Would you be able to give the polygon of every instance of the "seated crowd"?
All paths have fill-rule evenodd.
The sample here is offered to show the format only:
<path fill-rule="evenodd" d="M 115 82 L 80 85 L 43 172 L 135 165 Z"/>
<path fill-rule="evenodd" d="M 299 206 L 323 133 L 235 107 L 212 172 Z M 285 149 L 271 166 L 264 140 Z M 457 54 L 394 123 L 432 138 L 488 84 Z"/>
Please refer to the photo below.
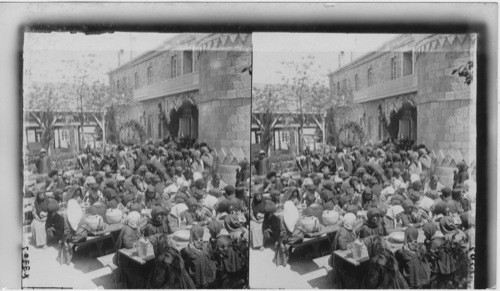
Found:
<path fill-rule="evenodd" d="M 458 163 L 452 185 L 444 185 L 436 174 L 430 152 L 424 145 L 414 146 L 407 150 L 397 144 L 388 141 L 378 146 L 346 147 L 342 148 L 327 147 L 322 153 L 306 150 L 296 161 L 297 174 L 268 171 L 265 176 L 253 176 L 251 184 L 250 240 L 253 248 L 262 250 L 269 242 L 275 251 L 274 262 L 278 265 L 286 265 L 293 247 L 301 243 L 314 228 L 309 227 L 309 216 L 321 222 L 325 212 L 336 213 L 338 229 L 329 238 L 331 253 L 329 264 L 332 268 L 328 276 L 333 289 L 354 288 L 381 288 L 385 289 L 402 288 L 466 288 L 471 282 L 470 265 L 474 250 L 475 230 L 474 226 L 476 191 L 475 177 L 470 177 L 465 162 Z M 361 241 L 368 250 L 369 261 L 355 267 L 332 253 L 338 250 L 350 250 L 355 241 Z M 404 240 L 397 249 L 391 248 L 386 241 L 392 232 L 404 233 Z"/>
<path fill-rule="evenodd" d="M 241 162 L 241 168 L 237 172 L 235 185 L 229 185 L 222 181 L 216 153 L 205 143 L 195 143 L 179 139 L 158 141 L 130 147 L 119 146 L 105 151 L 103 155 L 99 152 L 88 149 L 78 157 L 79 170 L 60 173 L 56 170 L 51 171 L 48 176 L 39 176 L 35 185 L 26 190 L 24 195 L 34 197 L 31 230 L 35 246 L 46 248 L 48 244 L 56 244 L 60 249 L 59 262 L 70 264 L 75 244 L 86 241 L 92 231 L 105 230 L 108 225 L 123 224 L 114 247 L 115 254 L 113 262 L 119 268 L 114 277 L 120 280 L 125 288 L 242 288 L 247 286 L 248 260 L 248 190 L 249 175 L 246 161 Z M 141 238 L 147 238 L 153 247 L 155 258 L 148 268 L 131 261 L 118 251 L 123 248 L 133 249 Z M 177 231 L 189 232 L 187 247 L 177 248 L 173 240 Z M 83 209 L 84 214 L 80 222 L 72 225 L 69 211 L 74 204 Z M 205 233 L 210 234 L 210 239 L 204 238 Z M 101 222 L 95 225 L 94 218 Z"/>

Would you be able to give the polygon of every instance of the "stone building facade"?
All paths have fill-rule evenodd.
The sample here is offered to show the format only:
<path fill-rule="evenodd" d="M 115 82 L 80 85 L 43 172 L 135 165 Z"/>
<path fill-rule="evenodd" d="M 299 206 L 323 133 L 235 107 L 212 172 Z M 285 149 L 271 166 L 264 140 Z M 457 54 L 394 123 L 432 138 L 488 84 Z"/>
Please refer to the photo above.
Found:
<path fill-rule="evenodd" d="M 376 142 L 389 137 L 411 139 L 417 144 L 425 144 L 431 151 L 436 160 L 437 168 L 449 181 L 452 171 L 458 162 L 465 160 L 471 169 L 475 168 L 476 154 L 476 82 L 465 84 L 465 79 L 452 72 L 470 62 L 476 65 L 476 36 L 472 34 L 463 35 L 445 34 L 432 35 L 416 34 L 404 34 L 396 37 L 376 50 L 365 55 L 329 74 L 330 87 L 333 94 L 346 94 L 354 105 L 343 122 L 352 121 L 357 122 L 363 128 L 366 141 Z"/>
<path fill-rule="evenodd" d="M 134 103 L 118 106 L 115 118 L 121 141 L 125 142 L 131 133 L 125 126 L 132 120 L 140 124 L 144 133 L 143 137 L 135 136 L 136 139 L 160 139 L 169 136 L 189 136 L 200 142 L 206 142 L 214 148 L 225 171 L 232 174 L 226 179 L 234 179 L 234 169 L 242 159 L 249 159 L 250 147 L 251 76 L 247 69 L 251 64 L 252 42 L 251 34 L 203 34 L 185 33 L 170 39 L 156 49 L 139 56 L 108 73 L 110 85 L 114 94 L 131 94 Z"/>

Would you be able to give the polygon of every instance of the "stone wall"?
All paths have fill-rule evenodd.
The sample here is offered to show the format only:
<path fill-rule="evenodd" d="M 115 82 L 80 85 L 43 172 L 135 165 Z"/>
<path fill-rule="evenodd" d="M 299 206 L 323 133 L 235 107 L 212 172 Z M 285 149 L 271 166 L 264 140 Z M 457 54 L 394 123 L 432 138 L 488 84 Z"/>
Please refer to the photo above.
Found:
<path fill-rule="evenodd" d="M 416 47 L 417 52 L 418 90 L 417 106 L 418 114 L 418 123 L 417 134 L 418 142 L 426 144 L 433 152 L 439 167 L 454 169 L 457 163 L 464 159 L 471 167 L 475 166 L 476 154 L 476 117 L 475 108 L 476 98 L 475 85 L 464 84 L 464 78 L 452 73 L 453 69 L 475 60 L 475 37 L 471 35 L 432 35 L 420 41 Z"/>
<path fill-rule="evenodd" d="M 227 152 L 233 151 L 237 161 L 232 161 L 225 159 L 227 163 L 232 164 L 246 157 L 250 157 L 250 121 L 251 99 L 251 76 L 248 71 L 242 71 L 251 65 L 251 34 L 218 34 L 207 37 L 200 42 L 200 80 L 199 121 L 199 141 L 206 141 L 222 151 Z M 244 155 L 236 154 L 241 151 Z"/>

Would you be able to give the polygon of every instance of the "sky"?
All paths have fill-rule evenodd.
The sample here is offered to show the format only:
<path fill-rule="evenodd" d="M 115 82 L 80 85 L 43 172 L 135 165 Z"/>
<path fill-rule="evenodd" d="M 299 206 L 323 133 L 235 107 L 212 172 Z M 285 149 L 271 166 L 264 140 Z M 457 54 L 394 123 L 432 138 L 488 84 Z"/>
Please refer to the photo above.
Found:
<path fill-rule="evenodd" d="M 93 73 L 94 78 L 108 83 L 107 72 L 118 66 L 118 51 L 125 50 L 120 57 L 121 64 L 129 60 L 131 56 L 135 57 L 147 51 L 154 49 L 176 34 L 154 33 L 137 33 L 119 32 L 96 35 L 86 35 L 82 33 L 72 34 L 68 32 L 36 33 L 26 31 L 24 41 L 24 79 L 25 83 L 36 82 L 62 82 L 77 73 L 74 66 L 63 62 L 67 60 L 81 60 L 83 56 L 90 53 L 95 55 L 95 61 L 102 66 Z M 395 37 L 391 34 L 344 34 L 322 33 L 254 33 L 252 38 L 253 42 L 253 83 L 266 84 L 275 84 L 281 82 L 281 75 L 276 71 L 285 71 L 281 61 L 299 61 L 302 56 L 313 55 L 318 66 L 314 79 L 327 84 L 327 73 L 338 68 L 338 53 L 344 50 L 346 61 L 350 60 L 352 54 L 353 59 L 379 47 L 382 43 Z"/>
<path fill-rule="evenodd" d="M 159 47 L 162 43 L 177 34 L 153 33 L 135 33 L 121 32 L 109 33 L 98 35 L 86 35 L 83 33 L 78 33 L 72 34 L 67 32 L 37 33 L 27 32 L 24 35 L 23 62 L 24 82 L 63 82 L 66 77 L 76 74 L 74 67 L 63 62 L 67 60 L 81 60 L 83 55 L 95 54 L 95 63 L 101 64 L 100 68 L 93 73 L 95 79 L 108 83 L 107 72 L 118 66 L 118 52 L 123 49 L 124 51 L 120 58 L 121 64 L 130 60 L 130 56 L 135 57 L 149 50 Z"/>
<path fill-rule="evenodd" d="M 396 34 L 352 34 L 330 33 L 254 33 L 252 37 L 253 45 L 253 84 L 276 84 L 281 82 L 282 77 L 277 71 L 285 72 L 284 67 L 280 62 L 287 61 L 292 61 L 299 62 L 301 58 L 310 55 L 314 56 L 317 72 L 313 78 L 327 85 L 327 74 L 331 71 L 338 69 L 338 58 L 339 52 L 344 51 L 345 61 L 349 61 L 352 53 L 353 60 L 362 55 L 379 47 L 385 42 L 394 38 Z"/>

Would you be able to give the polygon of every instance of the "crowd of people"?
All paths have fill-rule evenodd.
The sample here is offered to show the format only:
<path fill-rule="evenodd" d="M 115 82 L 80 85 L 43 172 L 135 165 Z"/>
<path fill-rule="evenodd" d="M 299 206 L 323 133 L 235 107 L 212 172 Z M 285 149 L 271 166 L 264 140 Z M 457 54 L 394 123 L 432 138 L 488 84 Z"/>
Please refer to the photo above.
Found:
<path fill-rule="evenodd" d="M 38 175 L 35 184 L 26 188 L 24 197 L 34 197 L 31 228 L 33 243 L 38 247 L 45 248 L 52 243 L 59 248 L 59 261 L 63 264 L 70 264 L 74 253 L 73 244 L 86 241 L 90 231 L 102 229 L 109 223 L 123 223 L 114 247 L 115 255 L 113 261 L 118 267 L 117 277 L 128 288 L 243 288 L 248 286 L 248 248 L 249 170 L 248 163 L 243 160 L 236 174 L 236 183 L 227 183 L 222 180 L 217 156 L 209 145 L 188 140 L 174 140 L 166 139 L 133 146 L 112 146 L 103 151 L 88 148 L 77 157 L 78 169 L 62 172 L 57 169 L 47 169 L 48 175 Z M 123 248 L 130 249 L 136 247 L 138 241 L 146 238 L 153 247 L 155 257 L 149 268 L 141 267 L 117 251 Z M 172 241 L 175 233 L 180 230 L 189 232 L 189 242 L 186 247 L 177 249 Z M 75 223 L 72 218 L 75 214 L 69 212 L 76 205 L 85 211 L 83 218 Z M 104 222 L 96 227 L 91 223 L 95 217 Z M 209 241 L 202 239 L 207 231 L 210 235 Z M 118 221 L 110 221 L 117 212 L 119 216 Z M 46 171 L 47 163 L 38 163 L 43 165 L 41 172 Z M 41 161 L 47 160 L 43 154 Z"/>
<path fill-rule="evenodd" d="M 301 242 L 311 230 L 304 222 L 307 217 L 315 217 L 321 222 L 323 211 L 336 212 L 339 218 L 339 228 L 330 238 L 331 250 L 329 280 L 333 289 L 356 288 L 381 288 L 385 289 L 404 288 L 467 288 L 473 282 L 471 268 L 475 242 L 475 230 L 474 226 L 476 193 L 475 171 L 469 172 L 466 162 L 459 162 L 451 184 L 444 183 L 437 173 L 429 150 L 423 145 L 414 145 L 409 149 L 392 141 L 387 141 L 379 145 L 355 147 L 327 147 L 320 152 L 307 149 L 296 160 L 296 172 L 277 173 L 271 170 L 268 158 L 263 150 L 253 164 L 257 175 L 252 176 L 250 224 L 251 247 L 262 250 L 267 244 L 275 250 L 274 262 L 278 265 L 286 265 L 293 247 Z M 351 249 L 355 241 L 361 241 L 368 250 L 369 262 L 356 267 L 334 255 L 334 251 Z M 404 232 L 404 242 L 401 248 L 393 251 L 384 240 L 393 232 Z M 418 239 L 420 231 L 424 233 L 425 239 Z"/>

